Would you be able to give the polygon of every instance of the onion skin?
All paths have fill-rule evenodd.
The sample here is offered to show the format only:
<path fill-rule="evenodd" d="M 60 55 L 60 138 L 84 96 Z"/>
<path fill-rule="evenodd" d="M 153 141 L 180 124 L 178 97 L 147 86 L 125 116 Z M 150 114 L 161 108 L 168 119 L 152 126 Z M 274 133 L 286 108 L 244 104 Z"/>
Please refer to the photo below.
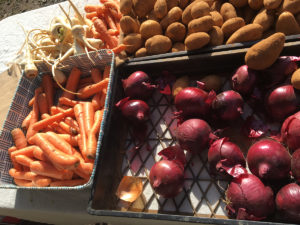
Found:
<path fill-rule="evenodd" d="M 241 174 L 233 179 L 228 188 L 226 192 L 226 196 L 227 204 L 226 208 L 230 217 L 232 218 L 250 220 L 256 220 L 256 221 L 264 219 L 273 213 L 275 209 L 275 205 L 273 193 L 272 189 L 261 182 L 259 178 L 254 175 L 250 174 Z"/>
<path fill-rule="evenodd" d="M 255 175 L 264 180 L 272 181 L 273 180 L 279 180 L 284 179 L 289 177 L 291 168 L 291 157 L 288 151 L 283 145 L 278 142 L 271 139 L 264 139 L 259 141 L 254 144 L 249 148 L 247 158 L 248 166 L 251 172 Z"/>
<path fill-rule="evenodd" d="M 127 96 L 133 99 L 141 99 L 145 100 L 150 98 L 155 88 L 155 86 L 150 84 L 151 80 L 150 78 L 145 72 L 141 71 L 137 71 L 133 73 L 126 79 L 122 81 L 125 94 Z"/>
<path fill-rule="evenodd" d="M 254 70 L 250 69 L 249 69 L 247 65 L 242 65 L 244 66 L 239 67 L 235 73 L 232 77 L 232 89 L 238 92 L 243 95 L 246 95 L 251 94 L 254 88 L 254 86 L 256 83 L 257 74 L 258 72 Z"/>
<path fill-rule="evenodd" d="M 291 150 L 292 151 L 297 149 L 300 148 L 300 112 L 297 113 L 287 118 L 284 122 L 281 129 L 281 141 L 287 145 L 290 151 Z"/>
<path fill-rule="evenodd" d="M 175 132 L 177 140 L 178 141 L 181 148 L 189 151 L 195 154 L 202 152 L 207 146 L 210 140 L 211 128 L 208 124 L 208 123 L 203 120 L 199 119 L 190 119 L 185 121 L 180 125 L 178 126 Z"/>
<path fill-rule="evenodd" d="M 232 167 L 239 164 L 244 167 L 246 167 L 246 162 L 244 156 L 242 152 L 238 146 L 232 142 L 228 141 L 225 137 L 221 139 L 217 140 L 210 146 L 208 153 L 208 160 L 210 168 L 210 172 L 214 175 L 220 174 L 221 175 L 225 175 L 225 174 L 222 168 L 222 164 L 225 162 L 226 166 Z"/>
<path fill-rule="evenodd" d="M 300 182 L 300 149 L 297 150 L 292 154 L 291 167 L 292 174 L 295 179 L 299 182 Z"/>
<path fill-rule="evenodd" d="M 225 121 L 231 121 L 240 118 L 241 114 L 242 114 L 244 101 L 240 94 L 234 91 L 230 90 L 218 94 L 212 103 L 212 108 L 218 117 Z"/>
<path fill-rule="evenodd" d="M 298 184 L 292 183 L 285 186 L 280 189 L 276 196 L 276 206 L 280 216 L 281 217 L 288 221 L 296 223 L 300 223 L 300 187 Z"/>
<path fill-rule="evenodd" d="M 169 160 L 161 160 L 153 165 L 150 171 L 149 177 L 150 183 L 155 192 L 165 198 L 172 198 L 179 194 L 182 191 L 184 182 L 184 171 L 181 165 L 178 165 L 175 161 Z"/>
<path fill-rule="evenodd" d="M 267 96 L 265 104 L 268 112 L 273 119 L 282 121 L 283 120 L 288 116 L 289 116 L 297 110 L 299 103 L 299 99 L 295 92 L 295 91 L 292 85 L 284 85 L 276 88 L 271 91 Z"/>

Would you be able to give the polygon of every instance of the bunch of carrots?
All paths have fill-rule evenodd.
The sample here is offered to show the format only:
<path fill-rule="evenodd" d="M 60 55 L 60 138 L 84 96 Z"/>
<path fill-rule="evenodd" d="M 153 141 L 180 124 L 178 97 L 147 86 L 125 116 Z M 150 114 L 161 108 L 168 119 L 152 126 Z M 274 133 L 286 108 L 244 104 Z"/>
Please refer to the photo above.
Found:
<path fill-rule="evenodd" d="M 15 128 L 11 132 L 15 145 L 9 148 L 8 150 L 13 166 L 8 173 L 14 178 L 15 185 L 30 187 L 36 187 L 75 186 L 85 184 L 90 178 L 93 168 L 97 146 L 98 136 L 103 115 L 105 99 L 109 80 L 110 66 L 106 66 L 103 73 L 97 68 L 92 69 L 89 77 L 81 78 L 81 71 L 76 67 L 72 69 L 64 88 L 77 93 L 77 96 L 68 92 L 63 92 L 59 99 L 58 105 L 54 105 L 55 82 L 52 79 L 51 75 L 43 75 L 41 86 L 36 89 L 34 96 L 28 103 L 33 108 L 24 120 L 22 124 L 22 128 Z M 26 134 L 22 131 L 25 130 Z"/>

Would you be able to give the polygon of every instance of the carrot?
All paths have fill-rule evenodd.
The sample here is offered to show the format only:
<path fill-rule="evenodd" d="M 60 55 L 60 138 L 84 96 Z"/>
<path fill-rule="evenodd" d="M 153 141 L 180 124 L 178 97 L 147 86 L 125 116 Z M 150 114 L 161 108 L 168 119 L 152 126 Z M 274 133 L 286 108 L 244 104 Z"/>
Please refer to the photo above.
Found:
<path fill-rule="evenodd" d="M 25 172 L 31 172 L 29 167 L 23 166 L 22 165 L 22 170 Z"/>
<path fill-rule="evenodd" d="M 117 30 L 109 29 L 108 32 L 109 35 L 114 36 L 118 36 L 120 34 L 119 30 Z"/>
<path fill-rule="evenodd" d="M 13 160 L 14 160 L 15 156 L 20 155 L 24 155 L 31 158 L 33 157 L 33 153 L 34 149 L 38 146 L 32 145 L 30 146 L 28 146 L 24 148 L 20 149 L 17 150 L 12 152 L 10 155 Z"/>
<path fill-rule="evenodd" d="M 59 104 L 62 105 L 70 106 L 72 107 L 81 102 L 75 100 L 71 100 L 65 97 L 60 97 L 59 100 Z"/>
<path fill-rule="evenodd" d="M 26 134 L 26 138 L 28 139 L 36 133 L 36 132 L 33 128 L 34 124 L 39 120 L 39 111 L 38 102 L 36 101 L 34 101 L 32 112 L 31 118 L 30 121 L 29 127 Z M 35 99 L 37 99 L 37 96 L 42 92 L 42 88 L 37 88 L 35 91 Z"/>
<path fill-rule="evenodd" d="M 53 106 L 50 108 L 50 112 L 52 116 L 53 115 L 57 114 L 61 112 L 64 112 L 66 110 L 64 108 L 57 106 Z"/>
<path fill-rule="evenodd" d="M 85 15 L 87 19 L 91 19 L 98 16 L 98 15 L 97 11 L 92 12 L 86 13 L 86 15 Z"/>
<path fill-rule="evenodd" d="M 107 9 L 106 12 L 104 15 L 105 22 L 109 25 L 107 26 L 114 30 L 118 30 L 117 29 L 116 25 L 111 15 Z"/>
<path fill-rule="evenodd" d="M 120 19 L 122 18 L 122 14 L 119 12 L 117 12 L 117 11 L 110 8 L 108 8 L 109 11 L 111 15 L 115 21 L 116 25 L 119 24 Z"/>
<path fill-rule="evenodd" d="M 81 78 L 79 82 L 79 86 L 80 85 L 88 83 L 93 83 L 94 82 L 92 77 L 90 76 L 82 78 Z"/>
<path fill-rule="evenodd" d="M 110 8 L 118 12 L 119 12 L 119 7 L 117 3 L 112 1 L 108 1 L 104 3 L 104 5 L 106 8 Z"/>
<path fill-rule="evenodd" d="M 101 39 L 105 42 L 110 46 L 114 46 L 115 45 L 115 41 L 112 38 L 107 32 L 107 28 L 103 21 L 100 19 L 93 19 L 93 23 L 96 30 L 101 36 Z"/>
<path fill-rule="evenodd" d="M 33 136 L 31 141 L 37 145 L 42 149 L 46 156 L 49 160 L 56 168 L 61 169 L 72 169 L 77 167 L 79 163 L 79 160 L 75 157 L 71 155 L 69 155 L 63 152 L 63 150 L 57 149 L 55 146 L 59 146 L 58 140 L 57 142 L 54 146 L 47 138 L 50 137 L 46 134 L 38 133 L 37 134 Z"/>
<path fill-rule="evenodd" d="M 89 175 L 85 173 L 81 170 L 77 168 L 74 170 L 75 175 L 76 174 L 80 177 L 86 180 L 87 182 L 90 178 L 90 175 Z"/>
<path fill-rule="evenodd" d="M 44 161 L 49 161 L 46 155 L 43 151 L 43 150 L 38 147 L 37 148 L 33 150 L 33 157 L 39 160 Z"/>
<path fill-rule="evenodd" d="M 50 111 L 50 107 L 53 106 L 54 96 L 54 88 L 52 76 L 49 74 L 44 74 L 42 78 L 42 86 L 46 96 L 47 102 L 49 108 L 48 111 Z"/>
<path fill-rule="evenodd" d="M 91 102 L 83 102 L 82 104 L 81 102 L 83 109 L 83 114 L 85 127 L 85 131 L 86 131 L 88 135 L 88 133 L 91 129 L 94 123 L 94 116 L 95 112 L 93 106 Z"/>
<path fill-rule="evenodd" d="M 66 132 L 66 131 L 62 129 L 59 125 L 59 123 L 55 122 L 51 123 L 53 124 L 47 126 L 47 127 L 43 129 L 44 132 L 51 131 L 56 131 L 58 133 L 65 134 Z M 42 117 L 42 119 L 45 119 L 51 117 L 49 114 L 43 114 Z"/>
<path fill-rule="evenodd" d="M 32 181 L 33 185 L 33 186 L 40 187 L 48 187 L 52 181 L 52 179 L 46 176 L 37 175 Z"/>
<path fill-rule="evenodd" d="M 33 111 L 31 110 L 29 114 L 27 115 L 23 121 L 21 126 L 22 128 L 27 130 L 29 127 L 32 114 Z"/>
<path fill-rule="evenodd" d="M 112 51 L 115 53 L 113 54 L 118 54 L 125 50 L 127 46 L 123 44 L 120 44 L 120 45 L 112 49 Z"/>
<path fill-rule="evenodd" d="M 35 173 L 35 174 L 49 177 L 61 180 L 68 180 L 72 179 L 73 173 L 72 171 L 68 170 L 64 170 L 60 171 L 58 170 L 53 166 L 49 163 L 41 161 L 35 161 L 30 164 L 30 170 Z"/>
<path fill-rule="evenodd" d="M 76 92 L 78 87 L 79 81 L 81 75 L 81 71 L 76 67 L 73 67 L 68 78 L 67 83 L 65 89 L 70 90 L 68 91 Z M 66 97 L 70 99 L 74 99 L 75 95 L 71 93 L 64 91 L 61 96 L 62 97 Z"/>
<path fill-rule="evenodd" d="M 76 135 L 78 134 L 77 130 L 72 127 L 63 121 L 60 121 L 58 124 L 58 125 L 64 132 L 64 133 L 72 135 Z"/>
<path fill-rule="evenodd" d="M 99 5 L 85 5 L 84 8 L 85 12 L 89 13 L 94 12 L 96 12 L 99 8 L 103 8 L 103 6 Z"/>
<path fill-rule="evenodd" d="M 10 146 L 12 147 L 8 148 L 8 152 L 11 157 L 11 153 L 18 150 L 16 147 L 17 146 Z"/>
<path fill-rule="evenodd" d="M 112 66 L 109 65 L 105 66 L 103 74 L 103 79 L 109 78 L 110 74 L 111 67 Z"/>
<path fill-rule="evenodd" d="M 84 158 L 86 158 L 87 140 L 87 133 L 85 129 L 85 125 L 84 118 L 83 108 L 82 104 L 78 104 L 74 106 L 74 111 L 76 119 L 79 125 L 80 131 L 80 138 L 81 144 L 79 144 L 79 139 L 78 141 L 78 145 L 80 149 L 81 153 L 82 154 Z"/>
<path fill-rule="evenodd" d="M 33 182 L 29 180 L 26 180 L 14 178 L 14 183 L 18 186 L 28 187 L 32 187 L 33 186 Z"/>
<path fill-rule="evenodd" d="M 67 124 L 77 131 L 79 134 L 79 127 L 77 121 L 75 120 L 71 117 L 66 117 L 64 120 L 66 124 Z"/>
<path fill-rule="evenodd" d="M 55 147 L 61 151 L 69 155 L 73 155 L 74 151 L 76 151 L 72 146 L 57 134 L 53 132 L 47 132 L 45 136 L 48 141 Z"/>
<path fill-rule="evenodd" d="M 67 134 L 58 134 L 59 136 L 71 145 L 71 146 L 76 147 L 78 146 L 78 136 L 74 136 Z"/>
<path fill-rule="evenodd" d="M 34 103 L 35 99 L 35 97 L 33 97 L 29 100 L 28 105 L 30 107 L 32 107 Z"/>
<path fill-rule="evenodd" d="M 79 90 L 95 83 L 91 82 L 91 83 L 87 83 L 81 84 L 78 86 L 78 90 Z"/>
<path fill-rule="evenodd" d="M 30 163 L 34 161 L 33 159 L 24 155 L 19 155 L 15 156 L 15 161 L 21 165 L 28 167 L 30 167 Z"/>
<path fill-rule="evenodd" d="M 101 82 L 91 85 L 88 86 L 79 90 L 78 93 L 79 93 L 78 97 L 82 99 L 86 99 L 99 92 L 103 89 L 107 87 L 109 80 L 109 78 L 106 78 L 101 81 Z"/>
<path fill-rule="evenodd" d="M 48 113 L 49 109 L 47 101 L 47 98 L 45 93 L 41 93 L 40 95 L 39 93 L 37 100 L 39 108 L 39 111 L 40 115 L 45 114 L 43 113 Z"/>
<path fill-rule="evenodd" d="M 50 187 L 68 186 L 75 186 L 82 185 L 88 182 L 86 181 L 88 180 L 80 179 L 74 179 L 76 180 L 71 180 L 55 181 L 50 183 Z"/>
<path fill-rule="evenodd" d="M 93 96 L 92 101 L 91 101 L 95 111 L 101 109 L 101 98 L 102 92 L 101 92 L 99 93 L 98 93 Z"/>
<path fill-rule="evenodd" d="M 37 175 L 36 173 L 32 172 L 25 172 L 17 170 L 13 168 L 12 167 L 9 171 L 9 175 L 14 178 L 18 179 L 29 180 L 33 180 Z"/>
<path fill-rule="evenodd" d="M 91 77 L 94 83 L 97 83 L 101 81 L 102 79 L 102 75 L 101 71 L 97 68 L 92 68 L 91 71 Z"/>
<path fill-rule="evenodd" d="M 84 173 L 88 175 L 91 175 L 93 170 L 94 164 L 94 163 L 85 162 L 81 162 L 77 168 L 78 171 L 82 171 Z"/>
<path fill-rule="evenodd" d="M 19 149 L 23 148 L 27 146 L 27 141 L 23 132 L 20 128 L 16 128 L 11 131 L 11 134 L 14 141 L 16 148 Z"/>
<path fill-rule="evenodd" d="M 104 110 L 103 109 L 101 110 L 97 110 L 95 113 L 95 121 L 92 127 L 91 131 L 93 134 L 97 134 L 99 132 L 101 124 L 103 117 Z"/>
<path fill-rule="evenodd" d="M 33 123 L 32 129 L 36 131 L 43 130 L 41 129 L 48 127 L 46 126 L 50 125 L 55 122 L 58 121 L 62 120 L 62 119 L 67 116 L 72 116 L 74 114 L 74 110 L 75 109 L 71 108 L 66 110 L 63 112 L 59 112 L 61 113 L 56 114 L 45 119 L 39 121 L 34 124 Z"/>

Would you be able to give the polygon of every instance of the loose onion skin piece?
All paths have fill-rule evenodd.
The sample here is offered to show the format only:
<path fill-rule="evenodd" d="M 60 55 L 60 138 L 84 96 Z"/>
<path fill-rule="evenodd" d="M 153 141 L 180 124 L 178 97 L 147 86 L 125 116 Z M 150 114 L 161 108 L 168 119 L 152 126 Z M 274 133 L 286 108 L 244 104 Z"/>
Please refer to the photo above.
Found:
<path fill-rule="evenodd" d="M 295 179 L 299 182 L 300 182 L 300 149 L 297 150 L 292 154 L 291 167 L 292 174 Z"/>
<path fill-rule="evenodd" d="M 232 89 L 238 92 L 243 95 L 246 95 L 251 94 L 251 93 L 253 90 L 257 80 L 258 72 L 254 70 L 250 69 L 249 69 L 247 65 L 244 65 L 240 66 L 232 77 Z"/>
<path fill-rule="evenodd" d="M 272 181 L 273 180 L 279 180 L 283 179 L 288 178 L 290 174 L 291 164 L 291 157 L 289 153 L 285 147 L 280 143 L 274 140 L 270 139 L 264 139 L 255 143 L 249 148 L 247 156 L 247 161 L 250 171 L 255 175 L 264 180 Z"/>
<path fill-rule="evenodd" d="M 297 183 L 292 183 L 285 186 L 280 189 L 276 196 L 276 206 L 279 213 L 279 216 L 285 220 L 288 221 L 296 223 L 300 223 L 300 187 Z"/>
<path fill-rule="evenodd" d="M 287 118 L 282 125 L 281 130 L 281 141 L 287 145 L 289 149 L 289 150 L 293 151 L 299 148 L 300 148 L 300 112 L 297 112 L 297 113 Z"/>

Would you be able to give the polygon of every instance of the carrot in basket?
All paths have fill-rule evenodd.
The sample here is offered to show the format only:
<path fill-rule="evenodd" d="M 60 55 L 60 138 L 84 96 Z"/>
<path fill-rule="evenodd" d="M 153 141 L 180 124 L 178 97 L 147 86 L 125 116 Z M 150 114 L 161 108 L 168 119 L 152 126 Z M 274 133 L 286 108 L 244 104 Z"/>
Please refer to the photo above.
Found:
<path fill-rule="evenodd" d="M 60 170 L 62 171 L 57 170 L 54 166 L 49 163 L 41 161 L 33 161 L 30 166 L 30 170 L 36 174 L 53 178 L 61 180 L 68 180 L 72 179 L 73 173 L 71 170 Z"/>
<path fill-rule="evenodd" d="M 35 100 L 35 97 L 33 97 L 29 100 L 28 105 L 30 107 L 32 107 Z"/>
<path fill-rule="evenodd" d="M 78 101 L 69 99 L 69 98 L 64 97 L 60 97 L 59 100 L 59 104 L 62 105 L 71 106 L 69 107 L 74 107 L 75 105 L 81 103 Z"/>
<path fill-rule="evenodd" d="M 77 131 L 79 134 L 79 127 L 77 121 L 75 120 L 71 117 L 66 117 L 64 120 L 66 124 L 67 124 Z"/>
<path fill-rule="evenodd" d="M 15 161 L 21 165 L 28 167 L 30 167 L 30 163 L 34 161 L 33 159 L 24 155 L 18 155 L 14 157 Z"/>
<path fill-rule="evenodd" d="M 33 157 L 36 159 L 43 161 L 49 161 L 46 155 L 43 151 L 43 149 L 42 151 L 39 147 L 33 150 Z"/>
<path fill-rule="evenodd" d="M 109 27 L 112 29 L 117 30 L 116 24 L 115 23 L 112 17 L 111 16 L 111 15 L 107 9 L 106 12 L 104 15 L 104 19 L 108 26 Z"/>
<path fill-rule="evenodd" d="M 48 109 L 50 112 L 50 107 L 53 106 L 54 96 L 54 86 L 52 78 L 52 76 L 48 74 L 44 74 L 46 75 L 43 75 L 42 80 L 42 85 L 44 92 L 45 92 L 48 105 L 49 109 Z"/>
<path fill-rule="evenodd" d="M 14 178 L 18 179 L 29 180 L 33 180 L 37 175 L 36 173 L 32 172 L 26 172 L 17 170 L 13 168 L 12 167 L 9 171 L 9 175 Z"/>
<path fill-rule="evenodd" d="M 81 72 L 77 67 L 73 67 L 68 78 L 67 83 L 65 89 L 70 90 L 68 91 L 76 92 L 79 82 L 81 74 Z M 71 93 L 64 91 L 61 96 L 62 97 L 66 97 L 70 99 L 74 99 L 75 95 Z"/>
<path fill-rule="evenodd" d="M 35 177 L 32 181 L 33 186 L 38 187 L 48 187 L 52 181 L 52 179 L 46 176 L 43 176 L 39 175 Z"/>
<path fill-rule="evenodd" d="M 91 101 L 95 111 L 101 109 L 101 98 L 102 92 L 101 92 L 99 93 L 98 93 L 93 96 L 92 101 Z"/>
<path fill-rule="evenodd" d="M 11 153 L 18 150 L 16 147 L 17 146 L 10 146 L 12 147 L 8 148 L 8 152 L 11 157 Z"/>
<path fill-rule="evenodd" d="M 78 143 L 81 153 L 82 154 L 84 158 L 86 158 L 87 140 L 87 133 L 85 129 L 85 124 L 84 120 L 85 120 L 83 113 L 83 108 L 82 104 L 78 104 L 74 106 L 74 110 L 75 116 L 79 126 L 80 130 L 80 138 L 81 144 Z M 78 141 L 79 143 L 79 140 Z"/>
<path fill-rule="evenodd" d="M 14 161 L 15 156 L 20 155 L 24 155 L 31 158 L 33 157 L 33 153 L 34 149 L 38 146 L 34 145 L 30 145 L 32 146 L 28 146 L 24 148 L 16 150 L 17 151 L 13 151 L 10 155 L 12 160 L 13 159 Z"/>
<path fill-rule="evenodd" d="M 88 182 L 86 181 L 88 180 L 80 179 L 74 179 L 76 180 L 71 180 L 55 181 L 50 183 L 50 187 L 54 187 L 67 186 L 75 186 L 82 185 Z"/>
<path fill-rule="evenodd" d="M 117 28 L 116 30 L 112 29 L 108 29 L 108 34 L 112 36 L 117 36 L 121 33 L 120 32 Z"/>
<path fill-rule="evenodd" d="M 102 74 L 100 70 L 101 69 L 96 68 L 92 68 L 91 71 L 91 77 L 94 83 L 97 83 L 101 81 L 102 79 Z"/>
<path fill-rule="evenodd" d="M 110 8 L 118 12 L 119 12 L 119 7 L 117 3 L 113 1 L 105 1 L 107 2 L 103 3 L 106 8 Z"/>
<path fill-rule="evenodd" d="M 64 133 L 72 135 L 76 135 L 78 134 L 77 130 L 72 127 L 63 121 L 60 121 L 58 124 L 58 125 L 64 132 Z"/>
<path fill-rule="evenodd" d="M 61 112 L 63 112 L 68 108 L 64 106 L 59 107 L 61 106 L 52 106 L 50 109 L 50 114 L 53 115 L 60 113 Z"/>
<path fill-rule="evenodd" d="M 77 168 L 74 170 L 74 172 L 75 174 L 84 179 L 87 181 L 90 179 L 90 175 L 89 175 L 85 173 L 81 170 Z"/>
<path fill-rule="evenodd" d="M 103 89 L 107 87 L 109 80 L 107 77 L 106 79 L 104 79 L 98 83 L 91 85 L 88 86 L 79 90 L 78 93 L 79 93 L 78 97 L 82 99 L 86 99 L 99 92 Z"/>
<path fill-rule="evenodd" d="M 127 46 L 123 44 L 120 44 L 120 45 L 112 49 L 112 51 L 115 53 L 113 54 L 118 54 L 125 50 Z"/>
<path fill-rule="evenodd" d="M 89 13 L 92 12 L 96 12 L 99 8 L 103 8 L 103 6 L 101 5 L 85 5 L 84 8 L 85 12 Z"/>
<path fill-rule="evenodd" d="M 117 12 L 117 11 L 110 8 L 108 8 L 109 11 L 111 15 L 115 21 L 115 24 L 118 25 L 121 18 L 122 18 L 122 14 L 119 12 Z M 119 28 L 118 30 L 120 31 Z"/>
<path fill-rule="evenodd" d="M 71 135 L 67 134 L 58 134 L 59 136 L 71 145 L 71 146 L 76 147 L 78 146 L 78 142 L 77 138 L 78 140 L 78 135 L 76 136 Z"/>
<path fill-rule="evenodd" d="M 88 135 L 88 133 L 91 129 L 94 123 L 94 116 L 95 112 L 93 106 L 91 102 L 82 102 L 84 103 L 80 103 L 82 104 L 83 112 L 84 122 L 85 126 L 85 130 L 87 133 Z"/>
<path fill-rule="evenodd" d="M 23 132 L 20 128 L 16 128 L 12 130 L 11 133 L 13 140 L 17 149 L 19 149 L 23 148 L 27 146 L 27 141 Z"/>
<path fill-rule="evenodd" d="M 21 127 L 26 130 L 27 130 L 30 124 L 31 117 L 32 113 L 32 111 L 30 111 L 30 112 L 25 118 L 22 123 Z"/>
<path fill-rule="evenodd" d="M 26 180 L 14 178 L 14 183 L 18 186 L 28 187 L 32 187 L 33 186 L 33 182 L 29 180 Z"/>
<path fill-rule="evenodd" d="M 45 114 L 43 113 L 48 113 L 49 111 L 49 109 L 46 95 L 45 93 L 41 93 L 40 95 L 39 93 L 37 100 L 39 108 L 39 111 L 40 115 Z"/>
<path fill-rule="evenodd" d="M 103 79 L 108 78 L 109 78 L 111 68 L 112 67 L 108 65 L 106 66 L 105 66 L 103 74 Z"/>
<path fill-rule="evenodd" d="M 104 109 L 100 110 L 97 110 L 95 113 L 95 121 L 92 127 L 91 131 L 92 133 L 97 134 L 99 132 L 101 124 L 103 117 Z"/>
<path fill-rule="evenodd" d="M 112 38 L 107 32 L 107 28 L 103 21 L 100 19 L 95 19 L 94 17 L 93 22 L 94 26 L 96 31 L 101 35 L 101 39 L 110 46 L 114 46 L 115 44 L 115 40 L 113 39 Z"/>
<path fill-rule="evenodd" d="M 36 101 L 34 101 L 32 112 L 32 113 L 28 130 L 27 131 L 26 136 L 27 140 L 37 132 L 33 129 L 34 124 L 39 120 L 39 111 L 38 102 Z M 37 96 L 42 92 L 42 88 L 40 87 L 35 90 L 35 99 L 37 99 Z"/>
<path fill-rule="evenodd" d="M 69 155 L 73 155 L 74 151 L 76 151 L 72 146 L 57 134 L 53 132 L 47 132 L 45 136 L 48 141 L 55 147 L 61 151 Z"/>
<path fill-rule="evenodd" d="M 85 15 L 87 19 L 91 19 L 89 20 L 93 19 L 93 18 L 98 16 L 98 14 L 95 10 L 94 12 L 85 13 L 87 14 Z"/>

